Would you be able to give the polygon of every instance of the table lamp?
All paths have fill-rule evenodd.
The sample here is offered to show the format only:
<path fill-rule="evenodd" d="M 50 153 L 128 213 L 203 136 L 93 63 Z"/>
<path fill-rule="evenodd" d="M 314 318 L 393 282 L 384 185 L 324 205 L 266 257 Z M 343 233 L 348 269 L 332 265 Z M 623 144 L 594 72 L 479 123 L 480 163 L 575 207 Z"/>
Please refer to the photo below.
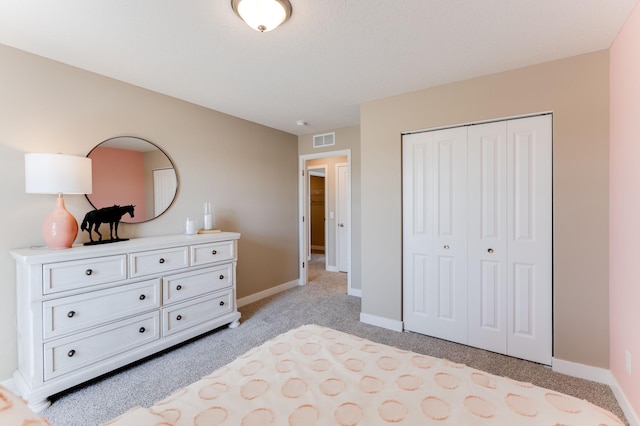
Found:
<path fill-rule="evenodd" d="M 25 181 L 26 193 L 47 194 L 58 194 L 57 203 L 55 208 L 44 221 L 42 227 L 43 237 L 49 249 L 59 249 L 70 248 L 77 237 L 78 229 L 78 224 L 75 218 L 65 208 L 63 194 L 87 194 L 92 192 L 92 182 L 91 159 L 84 157 L 58 154 L 36 153 L 25 154 Z"/>

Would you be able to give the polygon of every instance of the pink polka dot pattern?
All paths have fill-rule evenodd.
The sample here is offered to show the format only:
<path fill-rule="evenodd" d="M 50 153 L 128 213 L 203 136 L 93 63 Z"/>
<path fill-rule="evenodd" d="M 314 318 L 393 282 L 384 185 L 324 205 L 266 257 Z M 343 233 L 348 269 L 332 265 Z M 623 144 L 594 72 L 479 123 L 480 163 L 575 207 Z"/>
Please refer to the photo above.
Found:
<path fill-rule="evenodd" d="M 227 385 L 223 383 L 219 383 L 215 383 L 209 384 L 202 388 L 200 390 L 198 393 L 199 397 L 203 399 L 211 400 L 215 399 L 226 392 L 228 389 Z"/>
<path fill-rule="evenodd" d="M 579 413 L 581 410 L 580 406 L 576 402 L 576 401 L 563 395 L 555 393 L 545 393 L 545 399 L 552 405 L 557 409 L 569 413 Z"/>
<path fill-rule="evenodd" d="M 431 368 L 437 363 L 437 359 L 430 357 L 420 355 L 416 355 L 411 358 L 411 360 L 412 364 L 417 367 L 421 369 L 427 369 Z"/>
<path fill-rule="evenodd" d="M 360 372 L 364 369 L 365 365 L 364 361 L 360 359 L 353 358 L 349 358 L 344 362 L 344 366 L 348 369 L 355 372 Z"/>
<path fill-rule="evenodd" d="M 434 376 L 434 380 L 437 385 L 444 389 L 456 389 L 459 385 L 460 380 L 455 376 L 448 373 L 444 373 L 440 372 L 442 373 L 438 373 Z"/>
<path fill-rule="evenodd" d="M 269 384 L 264 380 L 259 379 L 255 380 L 252 380 L 243 385 L 240 390 L 240 394 L 243 399 L 248 400 L 252 400 L 266 393 L 269 388 Z"/>
<path fill-rule="evenodd" d="M 276 371 L 280 373 L 285 373 L 289 372 L 296 366 L 296 362 L 294 360 L 288 359 L 284 359 L 279 361 L 278 361 L 275 366 Z"/>
<path fill-rule="evenodd" d="M 443 420 L 447 419 L 450 415 L 451 409 L 449 404 L 441 399 L 437 397 L 433 396 L 429 396 L 422 401 L 420 405 L 424 415 L 434 420 Z"/>
<path fill-rule="evenodd" d="M 494 417 L 495 413 L 495 406 L 490 402 L 478 396 L 467 396 L 464 401 L 464 405 L 467 410 L 476 416 L 484 418 L 489 418 Z"/>
<path fill-rule="evenodd" d="M 482 373 L 475 372 L 471 374 L 471 380 L 476 384 L 489 389 L 495 389 L 496 387 L 495 381 L 490 375 Z"/>
<path fill-rule="evenodd" d="M 330 347 L 330 351 L 335 355 L 339 355 L 343 354 L 347 352 L 351 349 L 350 346 L 346 345 L 342 343 L 336 343 Z"/>
<path fill-rule="evenodd" d="M 255 374 L 263 367 L 263 363 L 262 362 L 258 360 L 254 360 L 247 363 L 241 367 L 240 372 L 243 376 L 250 376 Z"/>
<path fill-rule="evenodd" d="M 336 396 L 340 394 L 346 387 L 345 383 L 340 379 L 335 378 L 331 378 L 326 380 L 320 385 L 320 389 L 322 393 L 328 396 Z"/>
<path fill-rule="evenodd" d="M 304 394 L 307 390 L 307 384 L 303 379 L 299 378 L 291 378 L 285 382 L 282 387 L 282 395 L 288 398 L 298 398 Z"/>
<path fill-rule="evenodd" d="M 379 414 L 381 419 L 387 422 L 393 423 L 397 423 L 403 420 L 407 416 L 408 412 L 408 408 L 403 404 L 395 400 L 387 400 L 382 403 L 378 409 Z"/>
<path fill-rule="evenodd" d="M 318 409 L 314 406 L 310 404 L 300 405 L 289 417 L 288 420 L 288 424 L 291 426 L 310 426 L 315 425 L 319 418 L 320 413 Z"/>
<path fill-rule="evenodd" d="M 331 363 L 329 360 L 325 359 L 316 359 L 311 362 L 310 367 L 313 370 L 318 372 L 322 372 L 326 371 L 331 368 Z"/>
<path fill-rule="evenodd" d="M 533 401 L 526 397 L 521 395 L 509 393 L 509 394 L 505 396 L 505 400 L 509 408 L 514 412 L 520 415 L 525 416 L 532 417 L 537 414 L 537 410 Z"/>
<path fill-rule="evenodd" d="M 409 374 L 405 374 L 407 375 L 402 375 L 398 377 L 395 383 L 401 389 L 407 391 L 413 391 L 417 390 L 422 386 L 423 382 L 421 378 L 415 375 Z"/>
<path fill-rule="evenodd" d="M 376 377 L 370 376 L 363 376 L 360 381 L 359 387 L 361 391 L 367 394 L 372 394 L 380 392 L 384 387 L 384 382 L 380 379 Z"/>
<path fill-rule="evenodd" d="M 410 426 L 428 424 L 451 425 L 489 425 L 493 426 L 529 424 L 554 425 L 619 425 L 619 419 L 607 411 L 573 397 L 518 381 L 492 375 L 458 363 L 387 346 L 324 327 L 309 325 L 293 330 L 267 342 L 199 381 L 179 391 L 148 409 L 140 408 L 115 420 L 110 426 L 153 425 L 261 426 L 274 425 L 309 426 L 339 425 L 343 426 L 399 424 Z"/>
<path fill-rule="evenodd" d="M 343 426 L 354 426 L 358 424 L 362 418 L 362 408 L 357 404 L 350 402 L 341 404 L 335 411 L 334 416 L 336 421 L 338 425 Z"/>
<path fill-rule="evenodd" d="M 379 358 L 376 362 L 377 366 L 382 369 L 387 371 L 391 371 L 396 370 L 399 366 L 399 361 L 395 358 L 388 356 L 384 356 Z"/>
<path fill-rule="evenodd" d="M 242 420 L 241 425 L 244 426 L 264 426 L 269 425 L 274 423 L 275 416 L 271 409 L 263 408 L 258 409 L 254 410 L 245 416 Z"/>
<path fill-rule="evenodd" d="M 227 410 L 222 407 L 212 407 L 199 413 L 195 418 L 194 425 L 197 426 L 213 426 L 222 424 L 226 419 L 228 415 Z"/>

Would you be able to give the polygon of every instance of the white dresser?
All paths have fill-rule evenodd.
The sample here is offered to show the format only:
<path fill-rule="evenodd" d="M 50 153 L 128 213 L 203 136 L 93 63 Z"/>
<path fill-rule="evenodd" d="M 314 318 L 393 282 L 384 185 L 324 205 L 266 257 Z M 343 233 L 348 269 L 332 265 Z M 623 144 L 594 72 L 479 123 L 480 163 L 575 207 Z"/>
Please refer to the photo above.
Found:
<path fill-rule="evenodd" d="M 36 412 L 49 406 L 49 396 L 223 325 L 238 326 L 240 316 L 236 304 L 236 270 L 238 233 L 223 232 L 215 234 L 167 236 L 135 239 L 95 246 L 78 246 L 65 250 L 38 248 L 12 250 L 11 254 L 16 261 L 17 298 L 18 370 L 13 374 L 16 385 L 21 395 Z"/>

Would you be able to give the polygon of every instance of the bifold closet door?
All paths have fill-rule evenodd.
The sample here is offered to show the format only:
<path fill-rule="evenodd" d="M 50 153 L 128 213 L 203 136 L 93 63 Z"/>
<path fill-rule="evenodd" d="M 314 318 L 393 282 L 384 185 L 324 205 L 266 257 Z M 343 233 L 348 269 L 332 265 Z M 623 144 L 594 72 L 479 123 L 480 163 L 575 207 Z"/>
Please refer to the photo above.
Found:
<path fill-rule="evenodd" d="M 551 364 L 552 344 L 552 136 L 551 115 L 537 116 L 420 133 L 403 136 L 403 317 L 405 329 L 545 364 Z"/>
<path fill-rule="evenodd" d="M 468 132 L 468 195 L 468 248 L 469 345 L 545 364 L 551 364 L 552 346 L 552 169 L 552 140 L 551 115 L 546 115 L 471 126 Z"/>
<path fill-rule="evenodd" d="M 403 319 L 405 329 L 462 343 L 467 342 L 467 232 L 466 228 L 467 178 L 467 130 L 462 127 L 403 136 Z"/>

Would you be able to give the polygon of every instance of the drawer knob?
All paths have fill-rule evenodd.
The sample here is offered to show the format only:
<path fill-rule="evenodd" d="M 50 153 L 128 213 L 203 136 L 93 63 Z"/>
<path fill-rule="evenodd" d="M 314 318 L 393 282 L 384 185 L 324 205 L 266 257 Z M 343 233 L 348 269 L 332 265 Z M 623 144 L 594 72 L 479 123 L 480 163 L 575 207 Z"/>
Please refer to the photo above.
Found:
<path fill-rule="evenodd" d="M 216 250 L 212 250 L 212 255 L 216 255 L 217 253 L 217 251 Z"/>
<path fill-rule="evenodd" d="M 69 351 L 67 355 L 69 356 L 67 357 L 73 357 L 75 355 L 76 351 L 72 349 L 72 350 Z"/>
<path fill-rule="evenodd" d="M 181 285 L 177 285 L 176 287 L 176 291 L 177 289 L 178 291 L 182 289 L 182 286 Z"/>
<path fill-rule="evenodd" d="M 182 318 L 181 314 L 180 316 L 179 314 L 176 318 L 176 320 L 180 321 Z"/>
<path fill-rule="evenodd" d="M 160 265 L 161 264 L 165 263 L 165 259 L 164 258 L 160 258 L 159 261 Z"/>
<path fill-rule="evenodd" d="M 70 318 L 74 317 L 76 313 L 75 311 L 69 311 L 67 315 Z"/>
<path fill-rule="evenodd" d="M 220 306 L 224 306 L 225 304 L 225 302 L 224 301 L 220 301 Z"/>
<path fill-rule="evenodd" d="M 139 300 L 145 300 L 146 296 L 143 294 L 142 293 L 139 297 Z"/>
<path fill-rule="evenodd" d="M 146 327 L 140 327 L 139 332 L 140 333 L 144 333 L 146 331 L 145 328 Z"/>
<path fill-rule="evenodd" d="M 487 251 L 489 252 L 487 253 L 492 253 L 495 251 L 491 248 L 490 247 Z"/>
<path fill-rule="evenodd" d="M 85 275 L 89 276 L 92 275 L 93 272 L 92 269 L 88 269 L 85 271 Z"/>
<path fill-rule="evenodd" d="M 445 245 L 444 248 L 445 250 L 449 250 L 450 246 L 449 245 Z"/>
<path fill-rule="evenodd" d="M 220 280 L 224 279 L 224 275 L 221 274 L 219 277 Z"/>

